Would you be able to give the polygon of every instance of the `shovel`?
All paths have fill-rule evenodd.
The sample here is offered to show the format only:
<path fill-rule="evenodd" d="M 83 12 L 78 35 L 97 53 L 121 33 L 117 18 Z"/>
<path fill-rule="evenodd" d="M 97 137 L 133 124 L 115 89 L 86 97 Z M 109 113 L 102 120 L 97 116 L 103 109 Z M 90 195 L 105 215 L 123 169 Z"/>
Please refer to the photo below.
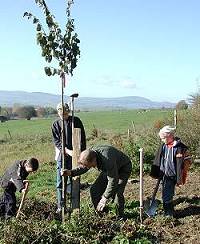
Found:
<path fill-rule="evenodd" d="M 153 217 L 156 213 L 157 208 L 159 201 L 155 199 L 159 186 L 161 179 L 160 177 L 157 181 L 153 194 L 151 199 L 147 199 L 144 203 L 144 206 L 145 212 L 149 217 Z"/>
<path fill-rule="evenodd" d="M 23 193 L 19 208 L 18 209 L 16 216 L 16 218 L 18 218 L 21 212 L 21 210 L 23 206 L 26 194 L 28 190 L 29 182 L 27 181 L 25 181 L 25 191 Z"/>

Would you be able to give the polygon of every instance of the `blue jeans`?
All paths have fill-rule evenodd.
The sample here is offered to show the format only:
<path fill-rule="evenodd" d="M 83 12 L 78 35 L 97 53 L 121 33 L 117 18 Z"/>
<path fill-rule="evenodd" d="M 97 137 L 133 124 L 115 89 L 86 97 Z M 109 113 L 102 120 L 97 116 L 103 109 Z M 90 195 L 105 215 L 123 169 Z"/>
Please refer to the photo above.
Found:
<path fill-rule="evenodd" d="M 174 176 L 171 177 L 163 175 L 165 176 L 163 176 L 162 185 L 162 199 L 164 204 L 167 204 L 172 202 L 174 196 L 176 181 L 176 177 Z"/>
<path fill-rule="evenodd" d="M 60 173 L 60 172 L 62 168 L 62 162 L 63 161 L 59 160 L 57 162 L 57 177 L 56 181 L 57 197 L 57 207 L 60 208 L 63 206 L 62 191 L 62 177 Z M 65 196 L 66 194 L 67 190 L 68 192 L 67 185 L 70 189 L 71 186 L 71 183 L 69 177 L 65 177 L 65 187 L 66 185 L 65 190 L 66 188 Z M 72 167 L 71 163 L 71 159 L 68 159 L 67 162 L 67 169 L 71 169 Z"/>

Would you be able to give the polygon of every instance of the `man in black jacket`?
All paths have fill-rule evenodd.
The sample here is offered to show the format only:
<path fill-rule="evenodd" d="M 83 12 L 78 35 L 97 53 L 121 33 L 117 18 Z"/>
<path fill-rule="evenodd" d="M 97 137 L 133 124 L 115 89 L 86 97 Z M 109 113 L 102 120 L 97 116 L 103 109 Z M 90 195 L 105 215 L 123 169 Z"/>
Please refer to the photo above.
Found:
<path fill-rule="evenodd" d="M 39 164 L 37 159 L 35 158 L 31 158 L 27 160 L 18 160 L 13 163 L 5 172 L 3 176 L 2 175 L 0 183 L 1 187 L 5 190 L 0 200 L 0 216 L 5 218 L 6 219 L 15 215 L 16 213 L 16 198 L 15 194 L 16 190 L 23 193 L 25 190 L 25 181 L 24 181 L 31 172 L 37 171 Z"/>
<path fill-rule="evenodd" d="M 57 213 L 61 212 L 62 204 L 62 177 L 60 173 L 62 166 L 61 150 L 62 150 L 62 115 L 64 116 L 64 122 L 65 128 L 64 132 L 65 146 L 64 144 L 65 150 L 65 159 L 67 167 L 67 169 L 71 169 L 72 167 L 72 157 L 68 154 L 68 150 L 72 150 L 72 117 L 73 116 L 69 115 L 70 111 L 68 104 L 64 103 L 64 111 L 62 111 L 62 105 L 60 102 L 57 106 L 57 108 L 58 114 L 60 118 L 55 121 L 52 125 L 52 130 L 53 140 L 55 147 L 55 159 L 57 162 L 57 182 L 56 186 L 57 190 Z M 74 116 L 74 128 L 80 128 L 81 130 L 81 151 L 85 150 L 86 148 L 86 140 L 85 131 L 83 125 L 81 121 L 78 117 Z"/>

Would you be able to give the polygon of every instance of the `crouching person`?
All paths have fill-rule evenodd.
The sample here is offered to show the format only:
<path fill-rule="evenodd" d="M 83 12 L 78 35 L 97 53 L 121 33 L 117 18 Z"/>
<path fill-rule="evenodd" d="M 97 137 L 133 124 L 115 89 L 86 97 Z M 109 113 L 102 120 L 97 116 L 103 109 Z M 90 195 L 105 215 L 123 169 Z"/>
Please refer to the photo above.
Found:
<path fill-rule="evenodd" d="M 175 128 L 167 125 L 162 128 L 159 132 L 159 136 L 162 142 L 163 142 L 158 149 L 154 162 L 152 166 L 150 175 L 154 178 L 162 178 L 162 195 L 164 214 L 166 216 L 173 216 L 174 214 L 173 198 L 175 193 L 175 185 L 179 186 L 185 184 L 188 170 L 192 162 L 191 157 L 188 152 L 188 147 L 181 142 L 180 138 L 174 136 Z"/>
<path fill-rule="evenodd" d="M 35 158 L 31 158 L 27 160 L 18 160 L 14 162 L 12 166 L 7 169 L 4 174 L 1 178 L 0 184 L 1 186 L 4 190 L 4 192 L 0 200 L 0 216 L 3 218 L 7 219 L 11 217 L 16 215 L 16 198 L 15 194 L 16 190 L 17 190 L 22 193 L 26 191 L 26 184 L 27 182 L 25 181 L 29 173 L 37 171 L 39 164 L 37 159 Z"/>
<path fill-rule="evenodd" d="M 64 170 L 60 172 L 64 176 L 77 176 L 82 174 L 86 172 L 91 168 L 97 168 L 100 172 L 99 176 L 93 184 L 90 189 L 90 193 L 93 204 L 95 209 L 99 212 L 103 212 L 106 205 L 109 199 L 113 199 L 117 206 L 117 214 L 118 218 L 124 218 L 124 202 L 125 204 L 124 195 L 124 191 L 129 177 L 132 169 L 132 165 L 130 160 L 127 155 L 112 146 L 100 145 L 81 152 L 79 159 L 79 167 L 75 169 L 71 170 Z"/>

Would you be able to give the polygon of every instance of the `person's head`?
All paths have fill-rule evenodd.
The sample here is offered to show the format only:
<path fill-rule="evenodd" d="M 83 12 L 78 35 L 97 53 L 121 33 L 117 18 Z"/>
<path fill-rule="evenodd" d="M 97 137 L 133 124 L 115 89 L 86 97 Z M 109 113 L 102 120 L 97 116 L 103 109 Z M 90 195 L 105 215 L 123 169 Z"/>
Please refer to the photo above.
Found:
<path fill-rule="evenodd" d="M 29 173 L 34 172 L 38 170 L 39 164 L 38 160 L 35 158 L 28 158 L 30 159 L 26 160 L 25 165 L 24 163 L 25 170 Z"/>
<path fill-rule="evenodd" d="M 90 149 L 85 149 L 87 150 L 82 151 L 79 157 L 78 163 L 84 167 L 88 168 L 95 167 L 97 166 L 96 157 L 96 152 Z"/>
<path fill-rule="evenodd" d="M 168 126 L 164 126 L 161 130 L 160 128 L 159 135 L 159 136 L 162 142 L 166 144 L 172 143 L 174 140 L 175 127 L 174 127 L 167 125 Z"/>
<path fill-rule="evenodd" d="M 66 103 L 63 104 L 63 108 L 62 105 L 62 103 L 59 103 L 57 106 L 57 111 L 60 118 L 62 119 L 63 114 L 64 115 L 64 119 L 67 119 L 69 115 L 70 111 L 69 105 Z M 64 112 L 63 110 L 64 108 Z"/>

